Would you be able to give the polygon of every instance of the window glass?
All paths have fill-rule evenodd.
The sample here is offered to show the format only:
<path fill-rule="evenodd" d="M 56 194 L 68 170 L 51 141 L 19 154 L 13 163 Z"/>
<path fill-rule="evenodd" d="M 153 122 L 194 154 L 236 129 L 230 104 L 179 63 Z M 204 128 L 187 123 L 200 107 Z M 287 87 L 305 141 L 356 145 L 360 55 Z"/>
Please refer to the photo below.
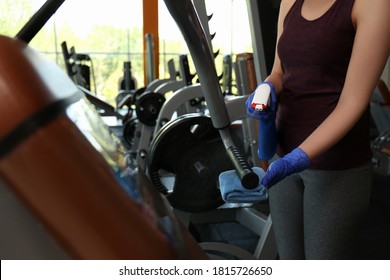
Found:
<path fill-rule="evenodd" d="M 126 60 L 131 62 L 133 76 L 137 83 L 137 87 L 144 87 L 143 34 L 142 27 L 143 21 L 142 0 L 112 0 L 108 3 L 107 1 L 85 0 L 66 0 L 52 17 L 30 43 L 32 47 L 45 54 L 53 61 L 65 69 L 64 60 L 60 43 L 66 41 L 68 48 L 74 47 L 75 52 L 88 54 L 91 58 L 91 90 L 104 100 L 114 105 L 116 96 L 119 90 L 119 81 L 123 74 L 123 64 Z M 213 51 L 220 53 L 215 59 L 218 74 L 222 73 L 222 63 L 224 55 L 242 52 L 251 51 L 251 45 L 249 27 L 245 0 L 205 0 L 207 14 L 212 16 L 208 23 L 211 34 L 216 33 L 212 43 Z M 178 69 L 179 54 L 188 54 L 190 69 L 191 74 L 196 72 L 194 67 L 185 42 L 176 24 L 166 8 L 163 0 L 159 0 L 159 49 L 160 53 L 159 62 L 159 78 L 165 78 L 169 76 L 167 64 L 169 59 L 173 58 Z M 46 0 L 2 0 L 0 7 L 1 14 L 0 21 L 0 34 L 14 37 L 32 15 L 44 4 Z"/>

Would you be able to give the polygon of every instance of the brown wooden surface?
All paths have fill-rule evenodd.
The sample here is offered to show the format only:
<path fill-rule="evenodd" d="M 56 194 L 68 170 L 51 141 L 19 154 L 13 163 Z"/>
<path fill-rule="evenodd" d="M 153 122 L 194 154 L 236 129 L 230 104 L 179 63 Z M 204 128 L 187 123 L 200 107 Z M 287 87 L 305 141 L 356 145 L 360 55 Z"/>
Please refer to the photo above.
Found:
<path fill-rule="evenodd" d="M 153 35 L 153 41 L 154 47 L 153 51 L 154 63 L 154 74 L 156 78 L 159 78 L 159 38 L 158 15 L 158 2 L 160 1 L 154 0 L 143 0 L 143 43 L 144 51 L 146 51 L 146 42 L 145 37 L 148 33 Z M 145 87 L 147 80 L 147 70 L 146 55 L 144 55 L 144 81 Z"/>
<path fill-rule="evenodd" d="M 241 53 L 236 55 L 236 61 L 238 61 L 242 60 L 246 61 L 246 65 L 248 77 L 249 88 L 249 92 L 243 94 L 249 94 L 253 92 L 257 87 L 258 83 L 257 82 L 253 58 L 253 54 L 251 53 Z"/>

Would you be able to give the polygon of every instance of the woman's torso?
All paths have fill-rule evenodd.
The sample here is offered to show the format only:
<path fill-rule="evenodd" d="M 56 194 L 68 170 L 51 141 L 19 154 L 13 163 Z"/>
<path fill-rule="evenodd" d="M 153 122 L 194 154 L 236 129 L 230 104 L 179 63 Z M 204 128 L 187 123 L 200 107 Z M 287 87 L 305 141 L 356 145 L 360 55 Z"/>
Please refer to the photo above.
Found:
<path fill-rule="evenodd" d="M 308 7 L 303 6 L 304 0 L 297 0 L 292 6 L 285 19 L 282 34 L 278 43 L 278 52 L 284 75 L 283 89 L 280 96 L 277 118 L 279 149 L 280 156 L 287 153 L 302 143 L 322 122 L 333 110 L 336 106 L 343 88 L 354 41 L 355 31 L 351 16 L 354 0 L 336 0 L 327 7 L 320 7 L 317 13 Z M 312 161 L 311 168 L 318 169 L 340 169 L 351 168 L 367 162 L 371 156 L 371 152 L 369 144 L 369 115 L 367 111 L 353 128 L 343 139 L 327 152 Z"/>

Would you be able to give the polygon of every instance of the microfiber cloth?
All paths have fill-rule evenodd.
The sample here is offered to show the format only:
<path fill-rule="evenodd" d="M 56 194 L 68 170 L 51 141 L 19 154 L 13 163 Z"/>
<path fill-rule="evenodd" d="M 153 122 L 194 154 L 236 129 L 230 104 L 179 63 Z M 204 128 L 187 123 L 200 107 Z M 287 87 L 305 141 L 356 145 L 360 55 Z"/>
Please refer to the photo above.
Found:
<path fill-rule="evenodd" d="M 260 184 L 261 179 L 266 173 L 259 167 L 253 167 L 252 169 L 259 177 L 259 184 L 256 188 L 252 189 L 247 189 L 243 187 L 239 178 L 235 170 L 231 170 L 223 172 L 219 175 L 219 185 L 222 198 L 225 202 L 232 203 L 253 203 L 268 200 L 268 195 L 266 187 Z"/>

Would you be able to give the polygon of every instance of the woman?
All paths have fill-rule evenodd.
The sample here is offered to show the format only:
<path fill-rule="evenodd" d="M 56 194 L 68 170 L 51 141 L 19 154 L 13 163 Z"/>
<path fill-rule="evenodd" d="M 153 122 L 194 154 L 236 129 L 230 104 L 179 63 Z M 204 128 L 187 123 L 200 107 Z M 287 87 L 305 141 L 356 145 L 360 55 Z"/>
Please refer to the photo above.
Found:
<path fill-rule="evenodd" d="M 369 138 L 369 116 L 368 107 L 371 95 L 387 61 L 390 49 L 390 0 L 282 0 L 279 17 L 277 49 L 273 69 L 266 81 L 277 96 L 278 106 L 276 117 L 279 158 L 271 164 L 262 180 L 262 184 L 268 187 L 271 213 L 280 259 L 354 259 L 354 250 L 357 246 L 358 229 L 366 216 L 369 204 L 371 187 L 371 152 Z M 256 112 L 247 105 L 248 116 L 260 119 L 273 112 Z M 253 97 L 253 93 L 248 100 L 248 105 Z"/>

